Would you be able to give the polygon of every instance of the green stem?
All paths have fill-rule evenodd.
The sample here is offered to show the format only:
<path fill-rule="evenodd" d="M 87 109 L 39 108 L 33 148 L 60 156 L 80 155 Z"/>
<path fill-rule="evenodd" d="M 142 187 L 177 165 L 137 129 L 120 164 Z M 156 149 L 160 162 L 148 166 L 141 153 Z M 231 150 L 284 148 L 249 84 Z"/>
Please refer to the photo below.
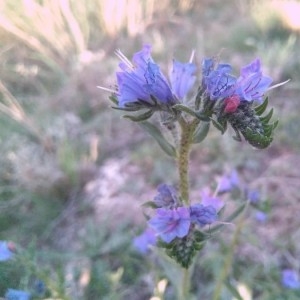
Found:
<path fill-rule="evenodd" d="M 228 250 L 227 254 L 224 259 L 224 264 L 221 272 L 216 284 L 212 300 L 219 300 L 221 299 L 221 295 L 223 284 L 230 271 L 230 267 L 231 268 L 234 255 L 234 251 L 238 243 L 238 239 L 240 235 L 243 225 L 243 219 L 244 221 L 243 214 L 239 219 L 230 247 Z"/>
<path fill-rule="evenodd" d="M 179 122 L 181 126 L 181 135 L 179 149 L 178 161 L 179 177 L 180 193 L 182 200 L 184 204 L 189 205 L 190 202 L 189 197 L 189 158 L 193 135 L 196 128 L 199 123 L 199 120 L 194 120 L 193 122 L 189 123 L 182 118 Z"/>
<path fill-rule="evenodd" d="M 182 269 L 182 279 L 181 290 L 179 291 L 178 300 L 187 300 L 188 298 L 190 286 L 190 274 L 189 269 L 184 269 L 186 268 Z"/>

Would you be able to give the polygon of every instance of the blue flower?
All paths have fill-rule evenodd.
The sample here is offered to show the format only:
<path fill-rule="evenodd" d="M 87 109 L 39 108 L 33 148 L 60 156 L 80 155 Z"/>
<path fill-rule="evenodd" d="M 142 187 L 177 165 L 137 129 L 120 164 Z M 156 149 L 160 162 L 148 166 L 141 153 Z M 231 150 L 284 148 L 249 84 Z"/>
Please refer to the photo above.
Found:
<path fill-rule="evenodd" d="M 261 211 L 256 211 L 255 215 L 255 219 L 259 222 L 261 223 L 265 223 L 267 221 L 268 217 L 268 216 L 265 212 Z"/>
<path fill-rule="evenodd" d="M 272 82 L 271 78 L 262 74 L 261 67 L 261 63 L 259 59 L 256 59 L 249 64 L 241 68 L 240 76 L 237 78 L 230 74 L 233 68 L 228 64 L 216 64 L 214 60 L 210 58 L 203 60 L 202 67 L 202 72 L 203 78 L 202 83 L 207 92 L 212 100 L 231 98 L 230 99 L 235 101 L 233 104 L 238 105 L 239 101 L 255 101 L 253 100 L 261 101 L 264 94 L 268 89 Z M 228 112 L 234 112 L 232 108 L 227 108 Z M 232 101 L 228 104 L 232 104 L 233 101 Z"/>
<path fill-rule="evenodd" d="M 212 206 L 211 205 L 205 206 L 201 204 L 195 204 L 190 207 L 190 211 L 191 221 L 197 224 L 202 227 L 206 225 L 212 224 L 214 222 L 218 219 L 218 217 L 216 209 Z"/>
<path fill-rule="evenodd" d="M 300 288 L 300 284 L 299 277 L 296 271 L 291 269 L 286 269 L 282 271 L 281 276 L 281 281 L 282 285 L 286 288 L 293 289 L 298 289 Z"/>
<path fill-rule="evenodd" d="M 203 191 L 201 193 L 201 204 L 205 206 L 211 206 L 218 212 L 224 206 L 224 202 L 219 198 L 214 196 L 211 196 L 208 189 L 203 189 Z"/>
<path fill-rule="evenodd" d="M 221 178 L 218 183 L 218 191 L 219 193 L 228 192 L 235 188 L 238 188 L 240 184 L 240 183 L 237 171 L 235 170 L 234 169 L 231 173 L 226 175 L 222 177 Z"/>
<path fill-rule="evenodd" d="M 176 209 L 172 209 L 158 208 L 156 211 L 156 215 L 147 222 L 155 231 L 160 237 L 164 242 L 169 243 L 177 237 L 182 238 L 188 234 L 190 227 L 191 222 L 190 219 L 190 212 L 189 208 L 183 207 L 179 207 Z"/>
<path fill-rule="evenodd" d="M 153 104 L 153 96 L 160 104 L 169 105 L 173 105 L 179 102 L 188 92 L 195 80 L 193 74 L 195 71 L 195 65 L 190 63 L 184 64 L 174 61 L 171 76 L 171 87 L 167 80 L 161 71 L 159 66 L 156 64 L 151 56 L 151 45 L 144 45 L 142 50 L 134 54 L 132 61 L 132 64 L 120 51 L 116 53 L 122 61 L 119 65 L 121 71 L 116 73 L 118 89 L 118 102 L 120 107 L 125 107 L 128 103 L 143 102 L 148 102 L 149 104 Z"/>
<path fill-rule="evenodd" d="M 13 243 L 4 241 L 0 241 L 0 261 L 4 261 L 8 260 L 12 258 L 14 254 L 13 252 L 14 248 L 15 247 Z"/>
<path fill-rule="evenodd" d="M 260 194 L 258 190 L 247 190 L 246 193 L 247 193 L 247 197 L 252 205 L 253 203 L 254 205 L 259 203 L 260 199 Z"/>
<path fill-rule="evenodd" d="M 241 100 L 252 101 L 256 100 L 261 101 L 264 94 L 267 90 L 271 84 L 273 80 L 269 77 L 262 74 L 261 67 L 261 63 L 259 59 L 255 59 L 255 60 L 241 69 L 241 74 L 237 81 L 235 94 L 239 96 Z"/>
<path fill-rule="evenodd" d="M 149 246 L 155 245 L 156 243 L 156 238 L 154 230 L 151 228 L 146 228 L 143 233 L 138 236 L 134 238 L 133 242 L 133 246 L 136 250 L 142 254 L 146 254 L 149 250 Z"/>
<path fill-rule="evenodd" d="M 212 100 L 216 100 L 220 98 L 225 98 L 229 96 L 233 95 L 234 90 L 237 78 L 229 74 L 232 70 L 231 65 L 227 64 L 218 64 L 215 69 L 215 62 L 211 59 L 204 59 L 202 64 L 203 84 L 209 95 Z"/>
<path fill-rule="evenodd" d="M 173 62 L 173 69 L 170 75 L 170 80 L 173 92 L 178 99 L 183 99 L 194 84 L 196 79 L 194 75 L 196 71 L 196 65 L 192 63 L 182 63 L 175 60 Z"/>
<path fill-rule="evenodd" d="M 174 206 L 178 201 L 177 194 L 175 188 L 169 185 L 164 184 L 160 184 L 157 189 L 159 194 L 154 197 L 154 203 L 155 203 L 157 207 L 165 207 L 165 208 Z"/>
<path fill-rule="evenodd" d="M 31 296 L 30 297 L 30 293 L 21 290 L 9 289 L 8 290 L 5 295 L 5 299 L 10 300 L 30 300 Z"/>

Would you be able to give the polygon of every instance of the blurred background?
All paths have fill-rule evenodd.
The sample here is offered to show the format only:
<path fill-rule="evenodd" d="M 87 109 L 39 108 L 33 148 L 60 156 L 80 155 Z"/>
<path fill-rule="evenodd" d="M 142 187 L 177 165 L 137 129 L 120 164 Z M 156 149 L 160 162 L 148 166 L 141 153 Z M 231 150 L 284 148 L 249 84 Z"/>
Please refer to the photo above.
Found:
<path fill-rule="evenodd" d="M 300 159 L 299 118 L 300 106 L 300 1 L 294 1 L 150 0 L 91 0 L 87 1 L 65 0 L 1 0 L 0 8 L 0 240 L 11 240 L 28 251 L 28 261 L 34 261 L 39 270 L 47 270 L 48 290 L 59 299 L 174 299 L 170 276 L 164 269 L 165 263 L 153 258 L 140 255 L 132 249 L 132 239 L 143 230 L 146 222 L 142 213 L 141 204 L 152 199 L 158 184 L 163 182 L 176 184 L 177 178 L 174 164 L 140 127 L 123 119 L 118 111 L 111 110 L 107 92 L 97 89 L 98 85 L 114 89 L 118 60 L 113 52 L 118 48 L 129 58 L 146 43 L 153 44 L 153 57 L 167 73 L 174 57 L 182 61 L 188 60 L 193 49 L 196 53 L 195 61 L 200 66 L 201 58 L 221 54 L 221 60 L 232 64 L 237 74 L 240 68 L 258 57 L 262 60 L 264 73 L 272 77 L 275 83 L 291 79 L 288 84 L 270 92 L 270 106 L 275 108 L 275 118 L 280 120 L 273 142 L 267 150 L 253 150 L 249 144 L 235 142 L 230 131 L 221 137 L 217 130 L 212 129 L 207 140 L 193 150 L 191 173 L 192 197 L 197 202 L 202 188 L 214 184 L 223 173 L 236 169 L 242 182 L 251 188 L 259 190 L 260 198 L 269 203 L 266 219 L 262 222 L 249 212 L 235 255 L 230 278 L 244 299 L 299 299 L 298 291 L 284 288 L 280 282 L 281 270 L 292 268 L 298 273 L 300 266 L 300 221 L 296 213 L 300 208 Z M 196 299 L 209 299 L 214 280 L 222 265 L 222 254 L 232 235 L 232 228 L 226 228 L 198 257 L 193 278 L 192 289 Z M 35 270 L 20 264 L 6 262 L 0 264 L 0 296 L 4 295 L 7 288 L 31 289 Z M 224 289 L 224 299 L 233 299 L 230 293 Z M 167 283 L 162 292 L 158 285 L 166 279 Z"/>

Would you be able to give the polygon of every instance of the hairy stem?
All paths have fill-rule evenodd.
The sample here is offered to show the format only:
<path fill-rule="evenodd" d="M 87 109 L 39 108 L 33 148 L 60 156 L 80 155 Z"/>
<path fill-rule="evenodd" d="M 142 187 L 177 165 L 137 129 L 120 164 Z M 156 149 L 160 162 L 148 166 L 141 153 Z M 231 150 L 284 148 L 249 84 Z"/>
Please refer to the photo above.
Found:
<path fill-rule="evenodd" d="M 188 205 L 190 204 L 189 195 L 189 159 L 193 136 L 195 130 L 200 121 L 196 120 L 190 123 L 187 122 L 183 119 L 180 120 L 181 130 L 181 136 L 179 148 L 178 163 L 179 174 L 179 178 L 180 192 L 182 200 L 184 204 Z"/>

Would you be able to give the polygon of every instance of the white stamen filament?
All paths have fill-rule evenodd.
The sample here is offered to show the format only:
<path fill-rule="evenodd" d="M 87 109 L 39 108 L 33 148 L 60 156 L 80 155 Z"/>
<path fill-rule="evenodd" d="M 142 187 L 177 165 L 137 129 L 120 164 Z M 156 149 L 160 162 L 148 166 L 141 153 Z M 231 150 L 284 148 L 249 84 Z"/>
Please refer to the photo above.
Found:
<path fill-rule="evenodd" d="M 195 50 L 193 50 L 190 57 L 189 62 L 190 63 L 192 63 L 194 59 L 195 54 Z"/>
<path fill-rule="evenodd" d="M 115 94 L 117 94 L 117 91 L 112 89 L 100 86 L 97 86 L 97 88 L 98 88 L 105 91 Z"/>
<path fill-rule="evenodd" d="M 289 82 L 291 79 L 289 79 L 285 81 L 272 86 L 266 90 L 268 91 L 283 85 Z"/>
<path fill-rule="evenodd" d="M 120 49 L 117 49 L 115 52 L 116 56 L 127 65 L 130 69 L 134 69 L 134 67 L 127 57 L 122 53 Z"/>

